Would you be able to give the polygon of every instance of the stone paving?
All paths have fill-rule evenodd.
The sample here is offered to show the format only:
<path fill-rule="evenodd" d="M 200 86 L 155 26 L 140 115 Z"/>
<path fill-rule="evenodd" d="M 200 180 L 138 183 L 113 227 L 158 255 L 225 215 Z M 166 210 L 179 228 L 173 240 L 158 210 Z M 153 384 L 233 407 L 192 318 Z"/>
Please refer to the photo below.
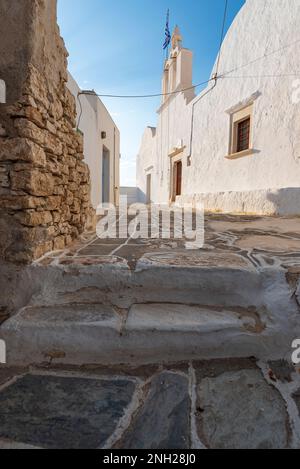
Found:
<path fill-rule="evenodd" d="M 269 217 L 217 214 L 208 214 L 205 218 L 205 244 L 203 248 L 189 251 L 185 247 L 187 238 L 178 239 L 174 233 L 174 223 L 171 223 L 171 237 L 164 239 L 134 239 L 130 237 L 126 239 L 99 239 L 95 233 L 86 234 L 67 249 L 62 251 L 51 252 L 36 262 L 43 265 L 90 265 L 118 263 L 127 265 L 131 270 L 135 269 L 140 261 L 145 261 L 166 265 L 191 266 L 220 265 L 227 266 L 236 265 L 247 266 L 251 265 L 255 268 L 271 266 L 275 267 L 282 266 L 300 274 L 300 217 Z"/>
<path fill-rule="evenodd" d="M 0 324 L 0 339 L 6 340 L 8 365 L 0 367 L 0 448 L 136 448 L 158 449 L 215 448 L 300 448 L 300 372 L 291 362 L 292 340 L 300 337 L 300 218 L 247 217 L 214 214 L 205 216 L 205 247 L 195 250 L 186 249 L 186 239 L 115 239 L 101 240 L 91 232 L 66 250 L 51 252 L 32 265 L 23 267 L 0 265 Z"/>
<path fill-rule="evenodd" d="M 169 449 L 242 448 L 259 449 L 300 448 L 300 371 L 284 362 L 258 363 L 253 359 L 227 359 L 164 365 L 152 365 L 136 368 L 120 367 L 73 367 L 45 366 L 17 369 L 0 368 L 0 449 L 32 448 L 87 449 L 99 448 L 108 449 Z"/>

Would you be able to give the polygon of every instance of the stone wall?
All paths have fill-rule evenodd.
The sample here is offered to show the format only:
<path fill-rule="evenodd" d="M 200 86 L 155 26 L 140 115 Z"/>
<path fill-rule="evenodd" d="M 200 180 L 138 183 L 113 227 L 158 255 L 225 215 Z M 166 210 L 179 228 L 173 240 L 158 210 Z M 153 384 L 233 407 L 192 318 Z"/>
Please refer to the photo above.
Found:
<path fill-rule="evenodd" d="M 90 202 L 90 177 L 88 167 L 83 160 L 83 138 L 76 130 L 76 110 L 74 98 L 66 87 L 67 78 L 67 53 L 56 22 L 56 0 L 0 0 L 0 78 L 5 80 L 7 87 L 7 104 L 0 104 L 0 258 L 15 262 L 29 262 L 40 257 L 48 251 L 62 249 L 82 233 L 91 221 L 93 214 Z"/>

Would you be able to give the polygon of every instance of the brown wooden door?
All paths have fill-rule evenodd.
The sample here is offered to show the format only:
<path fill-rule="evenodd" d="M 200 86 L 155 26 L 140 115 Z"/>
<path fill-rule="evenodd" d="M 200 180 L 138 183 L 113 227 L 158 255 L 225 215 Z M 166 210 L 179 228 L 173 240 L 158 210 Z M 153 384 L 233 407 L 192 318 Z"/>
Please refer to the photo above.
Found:
<path fill-rule="evenodd" d="M 180 161 L 176 163 L 175 171 L 176 169 L 176 196 L 180 196 L 182 191 L 182 162 Z"/>
<path fill-rule="evenodd" d="M 147 177 L 147 187 L 146 192 L 147 190 L 146 197 L 146 203 L 149 204 L 151 203 L 151 174 L 148 174 Z"/>

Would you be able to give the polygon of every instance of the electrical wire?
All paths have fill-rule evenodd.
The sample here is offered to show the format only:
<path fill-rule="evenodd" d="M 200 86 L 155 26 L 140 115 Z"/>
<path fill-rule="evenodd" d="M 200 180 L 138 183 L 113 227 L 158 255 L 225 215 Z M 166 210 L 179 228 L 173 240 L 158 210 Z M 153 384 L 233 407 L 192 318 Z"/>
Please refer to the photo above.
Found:
<path fill-rule="evenodd" d="M 162 97 L 170 95 L 174 95 L 197 88 L 217 79 L 222 78 L 266 78 L 281 77 L 298 76 L 298 74 L 274 75 L 241 76 L 227 76 L 232 73 L 255 63 L 260 60 L 264 59 L 296 44 L 300 43 L 300 38 L 299 40 L 284 46 L 276 50 L 264 55 L 257 58 L 239 67 L 237 67 L 229 71 L 224 72 L 220 75 L 216 74 L 210 79 L 197 84 L 190 87 L 167 93 L 162 93 L 139 95 L 125 95 L 103 94 L 98 94 L 93 91 L 82 91 L 78 93 L 78 96 L 83 95 L 92 95 L 100 97 L 113 98 L 126 98 L 130 99 Z M 222 44 L 223 42 L 225 25 L 228 0 L 226 0 L 224 18 L 221 37 L 222 37 Z M 218 63 L 220 63 L 220 56 L 221 49 L 218 55 Z"/>
<path fill-rule="evenodd" d="M 260 60 L 265 59 L 275 54 L 300 43 L 300 38 L 292 43 L 285 45 L 280 48 L 273 51 L 269 53 L 264 54 L 264 55 L 252 60 L 247 63 L 233 69 L 229 71 L 223 73 L 222 76 L 227 75 L 231 73 L 235 72 L 255 63 L 259 61 Z"/>
<path fill-rule="evenodd" d="M 211 82 L 211 81 L 215 81 L 215 78 L 210 78 L 210 79 L 198 84 L 182 89 L 173 92 L 153 94 L 143 95 L 113 95 L 97 94 L 95 91 L 91 90 L 82 91 L 78 92 L 77 97 L 80 107 L 80 114 L 78 119 L 77 130 L 79 129 L 83 111 L 82 104 L 80 98 L 80 96 L 84 95 L 101 97 L 112 98 L 125 99 L 123 98 L 132 99 L 142 99 L 175 95 L 188 91 L 193 90 L 196 88 L 203 86 Z"/>
<path fill-rule="evenodd" d="M 223 75 L 219 75 L 218 78 L 221 79 L 229 79 L 234 78 L 238 79 L 251 78 L 255 79 L 260 78 L 283 78 L 300 77 L 300 71 L 299 73 L 289 74 L 271 75 L 273 74 L 265 75 L 245 75 L 235 76 L 229 75 L 231 76 Z"/>
<path fill-rule="evenodd" d="M 83 109 L 82 104 L 80 99 L 81 93 L 79 93 L 78 92 L 77 99 L 79 103 L 80 109 L 80 113 L 78 119 L 77 127 L 77 131 L 81 129 L 79 129 L 81 118 L 83 113 Z"/>
<path fill-rule="evenodd" d="M 219 78 L 218 73 L 221 56 L 222 51 L 222 47 L 224 39 L 226 20 L 227 18 L 228 0 L 225 0 L 224 14 L 223 17 L 222 27 L 220 39 L 220 44 L 217 63 L 216 72 L 213 77 L 214 82 L 213 86 L 201 95 L 193 103 L 192 108 L 191 125 L 190 142 L 189 153 L 187 157 L 189 166 L 191 163 L 191 159 L 193 151 L 194 124 L 194 118 L 195 108 L 196 104 L 212 91 L 217 85 L 217 81 Z"/>
<path fill-rule="evenodd" d="M 183 92 L 192 90 L 199 87 L 207 84 L 212 81 L 216 80 L 218 73 L 219 64 L 221 55 L 221 51 L 224 38 L 225 28 L 227 15 L 228 5 L 228 0 L 225 0 L 225 5 L 222 26 L 220 41 L 220 45 L 219 49 L 216 75 L 213 77 L 201 83 L 186 88 L 171 92 L 163 93 L 150 94 L 140 95 L 125 95 L 103 94 L 98 94 L 93 91 L 82 91 L 77 95 L 96 95 L 97 97 L 108 98 L 116 98 L 121 99 L 125 98 L 132 99 L 141 99 L 148 98 L 161 97 L 179 94 Z"/>
<path fill-rule="evenodd" d="M 171 92 L 163 93 L 152 94 L 140 95 L 124 95 L 102 94 L 98 94 L 93 91 L 82 91 L 77 94 L 80 95 L 91 95 L 99 97 L 112 98 L 120 98 L 118 99 L 125 98 L 133 99 L 144 98 L 148 98 L 161 97 L 179 94 L 186 91 L 192 90 L 199 87 L 209 83 L 209 82 L 214 80 L 214 78 L 210 78 L 210 79 L 192 86 L 175 91 Z"/>
<path fill-rule="evenodd" d="M 248 75 L 234 76 L 230 74 L 236 71 L 240 70 L 261 60 L 269 57 L 288 48 L 300 43 L 300 39 L 293 42 L 262 56 L 259 57 L 240 66 L 225 72 L 220 75 L 218 75 L 225 30 L 228 6 L 228 0 L 225 0 L 225 6 L 220 41 L 220 45 L 216 68 L 216 73 L 209 79 L 190 87 L 166 93 L 159 93 L 140 95 L 125 95 L 103 94 L 98 94 L 92 90 L 80 91 L 77 96 L 80 108 L 80 112 L 77 127 L 78 130 L 83 112 L 82 104 L 80 98 L 81 95 L 90 95 L 102 98 L 134 99 L 141 99 L 161 97 L 175 95 L 188 91 L 193 90 L 197 88 L 208 84 L 214 81 L 214 85 L 203 95 L 200 96 L 193 104 L 193 109 L 197 102 L 201 99 L 216 86 L 218 78 L 219 79 L 231 78 L 236 79 L 274 78 L 300 77 L 300 73 L 276 75 Z"/>
<path fill-rule="evenodd" d="M 117 98 L 122 99 L 126 98 L 131 99 L 142 99 L 175 95 L 188 91 L 193 90 L 196 88 L 203 86 L 215 80 L 215 78 L 210 78 L 210 79 L 198 84 L 182 89 L 173 92 L 153 94 L 143 95 L 113 95 L 97 94 L 94 90 L 87 91 L 89 90 L 78 92 L 77 97 L 80 107 L 80 112 L 78 120 L 77 129 L 78 131 L 80 124 L 81 120 L 83 111 L 82 104 L 79 96 L 95 96 L 105 98 L 103 97 L 110 98 Z"/>

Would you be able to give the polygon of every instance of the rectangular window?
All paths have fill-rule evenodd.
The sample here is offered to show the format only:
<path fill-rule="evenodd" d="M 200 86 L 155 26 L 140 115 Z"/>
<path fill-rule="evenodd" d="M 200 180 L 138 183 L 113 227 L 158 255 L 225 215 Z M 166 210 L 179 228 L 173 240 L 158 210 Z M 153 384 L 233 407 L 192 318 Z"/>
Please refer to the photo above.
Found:
<path fill-rule="evenodd" d="M 251 154 L 252 150 L 253 130 L 253 103 L 247 106 L 230 113 L 230 131 L 229 152 L 226 158 L 231 159 L 239 158 Z"/>
<path fill-rule="evenodd" d="M 239 152 L 247 150 L 250 148 L 250 117 L 249 117 L 244 120 L 238 123 L 237 130 L 237 152 Z"/>

